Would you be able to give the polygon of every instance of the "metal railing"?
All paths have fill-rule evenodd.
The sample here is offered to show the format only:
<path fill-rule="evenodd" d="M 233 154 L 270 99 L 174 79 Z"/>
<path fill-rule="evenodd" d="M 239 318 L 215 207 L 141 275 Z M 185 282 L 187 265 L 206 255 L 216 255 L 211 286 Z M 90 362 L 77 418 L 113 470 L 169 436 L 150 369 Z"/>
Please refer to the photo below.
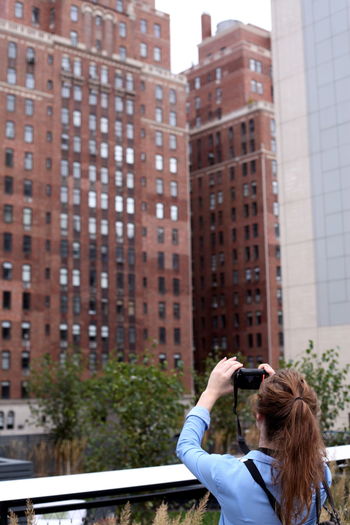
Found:
<path fill-rule="evenodd" d="M 27 500 L 31 500 L 35 508 L 40 508 L 40 514 L 50 513 L 60 511 L 123 505 L 128 501 L 132 502 L 149 501 L 159 497 L 167 501 L 185 501 L 202 497 L 207 490 L 184 465 L 180 464 L 103 472 L 69 475 L 6 481 L 1 482 L 0 499 L 0 525 L 8 525 L 7 517 L 11 508 L 19 517 L 23 516 Z M 350 445 L 327 448 L 327 457 L 329 461 L 340 461 L 350 459 Z"/>

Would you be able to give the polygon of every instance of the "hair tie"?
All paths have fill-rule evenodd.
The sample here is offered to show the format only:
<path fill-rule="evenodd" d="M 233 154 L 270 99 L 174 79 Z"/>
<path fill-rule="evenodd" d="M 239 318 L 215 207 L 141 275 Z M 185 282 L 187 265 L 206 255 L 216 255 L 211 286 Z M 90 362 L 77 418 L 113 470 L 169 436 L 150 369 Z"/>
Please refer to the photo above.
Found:
<path fill-rule="evenodd" d="M 298 400 L 300 400 L 304 401 L 304 398 L 299 396 L 297 397 L 295 397 L 293 401 L 293 403 Z"/>

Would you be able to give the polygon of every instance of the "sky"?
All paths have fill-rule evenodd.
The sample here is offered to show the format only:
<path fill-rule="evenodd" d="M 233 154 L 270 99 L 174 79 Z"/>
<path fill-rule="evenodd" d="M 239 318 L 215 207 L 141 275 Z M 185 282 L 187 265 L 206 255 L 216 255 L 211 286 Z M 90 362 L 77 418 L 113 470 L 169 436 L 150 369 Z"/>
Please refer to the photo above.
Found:
<path fill-rule="evenodd" d="M 171 54 L 172 72 L 178 73 L 190 67 L 198 62 L 197 56 L 197 45 L 201 40 L 201 14 L 204 12 L 210 13 L 212 20 L 212 34 L 216 33 L 216 24 L 224 20 L 231 19 L 238 20 L 244 23 L 249 23 L 260 26 L 265 29 L 271 30 L 271 0 L 156 0 L 156 8 L 169 14 L 171 22 L 171 39 L 172 49 Z"/>

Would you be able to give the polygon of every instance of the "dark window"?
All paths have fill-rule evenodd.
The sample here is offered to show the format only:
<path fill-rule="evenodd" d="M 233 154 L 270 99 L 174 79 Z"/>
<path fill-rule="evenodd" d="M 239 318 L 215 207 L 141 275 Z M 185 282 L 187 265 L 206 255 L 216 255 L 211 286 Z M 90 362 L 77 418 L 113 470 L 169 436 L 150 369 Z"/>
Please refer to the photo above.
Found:
<path fill-rule="evenodd" d="M 164 228 L 162 227 L 158 227 L 157 230 L 157 239 L 158 243 L 164 243 L 165 238 L 164 235 Z"/>
<path fill-rule="evenodd" d="M 27 179 L 23 181 L 23 195 L 26 197 L 32 197 L 32 181 Z"/>
<path fill-rule="evenodd" d="M 8 252 L 12 251 L 12 234 L 8 232 L 4 232 L 3 235 L 3 250 Z"/>
<path fill-rule="evenodd" d="M 13 192 L 13 177 L 7 176 L 5 176 L 4 181 L 4 193 L 8 194 L 12 194 Z"/>
<path fill-rule="evenodd" d="M 159 343 L 161 344 L 165 344 L 166 342 L 166 328 L 164 327 L 159 327 Z"/>
<path fill-rule="evenodd" d="M 173 253 L 172 258 L 172 264 L 173 270 L 179 270 L 180 263 L 180 259 L 179 254 Z"/>
<path fill-rule="evenodd" d="M 8 167 L 13 167 L 14 163 L 14 150 L 11 148 L 6 148 L 5 153 L 5 165 Z"/>
<path fill-rule="evenodd" d="M 11 339 L 11 322 L 7 321 L 3 321 L 1 326 L 2 332 L 2 339 L 7 340 Z"/>
<path fill-rule="evenodd" d="M 60 312 L 63 313 L 67 313 L 68 309 L 68 296 L 64 294 L 63 293 L 60 297 Z"/>
<path fill-rule="evenodd" d="M 180 293 L 180 280 L 177 278 L 173 278 L 173 294 L 175 295 L 179 295 Z"/>
<path fill-rule="evenodd" d="M 37 7 L 32 7 L 32 23 L 36 25 L 40 23 L 40 9 Z"/>
<path fill-rule="evenodd" d="M 2 265 L 2 278 L 5 280 L 11 280 L 12 278 L 12 267 L 13 269 L 12 263 L 6 262 L 5 261 Z"/>
<path fill-rule="evenodd" d="M 181 344 L 181 332 L 180 328 L 174 328 L 174 344 Z"/>
<path fill-rule="evenodd" d="M 163 277 L 158 277 L 158 292 L 162 294 L 166 293 L 165 280 L 165 278 Z"/>
<path fill-rule="evenodd" d="M 129 294 L 133 294 L 135 291 L 135 275 L 133 274 L 128 274 L 128 288 Z"/>
<path fill-rule="evenodd" d="M 23 371 L 28 371 L 30 366 L 30 355 L 28 351 L 23 351 L 21 355 L 21 366 Z"/>
<path fill-rule="evenodd" d="M 159 318 L 165 319 L 164 318 L 166 317 L 166 303 L 164 302 L 159 302 L 158 305 L 158 312 Z"/>
<path fill-rule="evenodd" d="M 158 252 L 157 260 L 158 262 L 158 269 L 163 270 L 165 266 L 165 256 L 164 252 Z"/>
<path fill-rule="evenodd" d="M 24 235 L 22 241 L 22 247 L 23 253 L 31 253 L 32 249 L 32 240 L 31 236 L 27 235 Z"/>
<path fill-rule="evenodd" d="M 60 254 L 62 258 L 66 258 L 68 255 L 68 240 L 66 239 L 62 239 L 60 242 Z"/>
<path fill-rule="evenodd" d="M 11 292 L 9 291 L 3 291 L 2 301 L 2 305 L 3 309 L 11 309 Z"/>
<path fill-rule="evenodd" d="M 173 317 L 176 319 L 180 319 L 181 316 L 180 303 L 173 303 Z"/>
<path fill-rule="evenodd" d="M 178 245 L 179 243 L 179 234 L 178 229 L 172 229 L 172 244 L 174 245 Z"/>
<path fill-rule="evenodd" d="M 2 381 L 1 384 L 1 398 L 4 399 L 9 399 L 10 397 L 10 382 L 8 381 Z"/>

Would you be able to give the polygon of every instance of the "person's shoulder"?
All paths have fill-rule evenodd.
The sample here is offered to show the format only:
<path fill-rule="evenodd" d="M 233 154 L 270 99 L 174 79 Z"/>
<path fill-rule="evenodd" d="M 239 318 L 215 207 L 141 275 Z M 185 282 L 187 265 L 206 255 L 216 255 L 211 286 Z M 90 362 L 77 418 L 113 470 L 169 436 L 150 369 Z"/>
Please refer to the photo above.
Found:
<path fill-rule="evenodd" d="M 325 465 L 325 470 L 324 474 L 325 480 L 328 486 L 330 486 L 332 483 L 332 474 L 330 469 L 327 463 Z"/>

